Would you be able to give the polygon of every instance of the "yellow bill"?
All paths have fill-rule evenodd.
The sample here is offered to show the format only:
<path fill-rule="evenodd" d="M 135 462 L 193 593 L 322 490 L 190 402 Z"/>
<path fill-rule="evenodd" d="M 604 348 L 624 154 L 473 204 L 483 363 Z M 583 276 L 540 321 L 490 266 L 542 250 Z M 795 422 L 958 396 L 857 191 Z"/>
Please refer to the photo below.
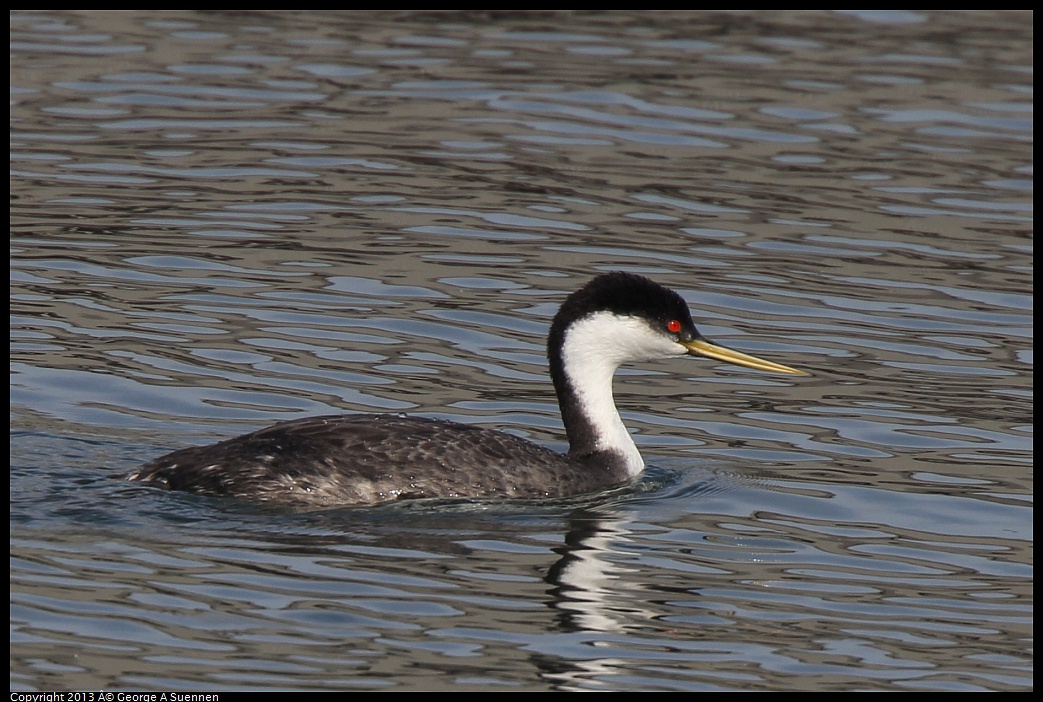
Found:
<path fill-rule="evenodd" d="M 690 341 L 680 341 L 688 350 L 688 354 L 702 356 L 738 365 L 771 372 L 799 375 L 811 375 L 807 372 L 762 359 L 720 346 L 701 338 Z"/>

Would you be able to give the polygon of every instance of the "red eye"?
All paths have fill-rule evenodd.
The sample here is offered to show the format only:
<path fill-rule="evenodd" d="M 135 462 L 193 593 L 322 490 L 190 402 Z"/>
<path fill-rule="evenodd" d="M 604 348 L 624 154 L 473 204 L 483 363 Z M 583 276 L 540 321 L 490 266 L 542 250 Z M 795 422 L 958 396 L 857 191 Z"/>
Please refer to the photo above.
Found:
<path fill-rule="evenodd" d="M 673 333 L 679 333 L 682 327 L 681 323 L 677 320 L 670 320 L 666 325 L 668 330 Z"/>

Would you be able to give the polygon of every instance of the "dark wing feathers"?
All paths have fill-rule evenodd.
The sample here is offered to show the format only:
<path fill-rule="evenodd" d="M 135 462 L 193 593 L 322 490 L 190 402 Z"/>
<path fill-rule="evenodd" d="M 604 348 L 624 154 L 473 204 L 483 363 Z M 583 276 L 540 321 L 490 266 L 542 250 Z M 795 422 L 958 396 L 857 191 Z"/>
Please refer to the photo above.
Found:
<path fill-rule="evenodd" d="M 217 496 L 232 496 L 313 506 L 341 504 L 371 504 L 397 499 L 430 497 L 517 498 L 561 497 L 585 492 L 626 480 L 625 476 L 606 475 L 607 468 L 575 460 L 506 433 L 476 426 L 431 419 L 393 415 L 342 415 L 292 420 L 215 445 L 178 450 L 143 466 L 129 478 L 169 488 Z"/>

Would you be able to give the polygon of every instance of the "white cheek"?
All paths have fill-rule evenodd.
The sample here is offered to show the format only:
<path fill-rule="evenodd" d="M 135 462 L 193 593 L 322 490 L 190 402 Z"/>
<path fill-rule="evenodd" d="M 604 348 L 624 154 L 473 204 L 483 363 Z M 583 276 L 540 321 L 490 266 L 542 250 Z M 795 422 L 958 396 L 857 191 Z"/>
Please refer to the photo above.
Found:
<path fill-rule="evenodd" d="M 630 319 L 621 325 L 618 337 L 628 349 L 624 360 L 643 361 L 684 355 L 688 352 L 683 346 L 668 336 L 651 330 L 646 323 L 636 319 Z"/>
<path fill-rule="evenodd" d="M 629 361 L 642 361 L 683 355 L 687 352 L 684 347 L 668 336 L 651 329 L 646 322 L 634 317 L 618 317 L 608 313 L 598 313 L 574 326 L 569 335 L 577 332 L 582 341 L 619 365 Z"/>

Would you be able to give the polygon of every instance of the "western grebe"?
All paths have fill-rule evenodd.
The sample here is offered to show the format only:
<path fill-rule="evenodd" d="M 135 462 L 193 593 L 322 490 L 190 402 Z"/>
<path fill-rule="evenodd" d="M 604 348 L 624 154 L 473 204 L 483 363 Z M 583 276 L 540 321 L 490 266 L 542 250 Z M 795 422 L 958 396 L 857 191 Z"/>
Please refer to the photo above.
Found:
<path fill-rule="evenodd" d="M 209 446 L 181 449 L 141 466 L 128 479 L 173 489 L 215 496 L 230 496 L 298 506 L 370 505 L 394 500 L 426 498 L 532 499 L 571 496 L 622 484 L 641 473 L 645 464 L 615 407 L 612 390 L 613 374 L 622 363 L 686 355 L 703 356 L 760 370 L 803 375 L 807 373 L 712 344 L 700 335 L 682 296 L 642 276 L 621 272 L 599 275 L 566 299 L 552 321 L 547 346 L 550 370 L 570 448 L 564 455 L 510 434 L 481 427 L 434 419 L 389 415 L 342 415 L 292 420 Z"/>

